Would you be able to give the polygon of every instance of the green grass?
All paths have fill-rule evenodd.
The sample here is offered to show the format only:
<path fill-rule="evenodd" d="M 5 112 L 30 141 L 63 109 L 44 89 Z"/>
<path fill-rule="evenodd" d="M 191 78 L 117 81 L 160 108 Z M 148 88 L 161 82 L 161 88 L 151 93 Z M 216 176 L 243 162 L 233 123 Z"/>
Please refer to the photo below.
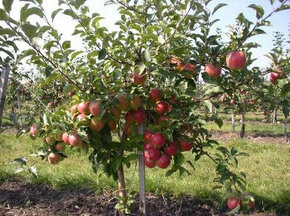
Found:
<path fill-rule="evenodd" d="M 103 189 L 116 190 L 117 185 L 112 179 L 102 175 L 93 173 L 93 172 L 87 159 L 89 154 L 67 149 L 69 157 L 57 165 L 53 166 L 35 157 L 27 156 L 31 153 L 35 152 L 41 144 L 41 140 L 33 141 L 27 136 L 23 136 L 18 139 L 14 136 L 10 134 L 0 134 L 0 180 L 6 180 L 13 177 L 23 178 L 27 181 L 48 184 L 57 189 L 73 190 L 75 188 L 88 188 L 99 193 L 103 191 Z M 241 140 L 232 140 L 232 142 L 225 144 L 228 147 L 234 147 L 241 151 L 249 153 L 251 157 L 244 157 L 240 158 L 240 166 L 239 171 L 244 171 L 248 177 L 248 186 L 249 192 L 255 196 L 258 204 L 267 210 L 274 211 L 290 211 L 290 151 L 290 147 L 286 145 L 268 144 L 256 144 Z M 179 176 L 177 173 L 170 177 L 165 177 L 165 171 L 160 169 L 148 169 L 146 176 L 146 191 L 161 194 L 169 194 L 178 197 L 185 195 L 193 195 L 203 199 L 208 199 L 220 202 L 224 196 L 223 191 L 215 191 L 211 189 L 214 185 L 213 180 L 215 176 L 214 165 L 208 158 L 203 158 L 195 164 L 196 169 L 192 171 L 192 175 Z M 18 157 L 28 157 L 28 165 L 36 165 L 39 177 L 35 178 L 28 172 L 23 172 L 15 176 L 14 172 L 18 166 L 9 164 L 9 162 Z M 126 175 L 127 185 L 130 190 L 138 191 L 138 182 L 137 169 L 134 164 L 130 169 L 126 169 Z M 187 155 L 188 159 L 191 156 Z"/>

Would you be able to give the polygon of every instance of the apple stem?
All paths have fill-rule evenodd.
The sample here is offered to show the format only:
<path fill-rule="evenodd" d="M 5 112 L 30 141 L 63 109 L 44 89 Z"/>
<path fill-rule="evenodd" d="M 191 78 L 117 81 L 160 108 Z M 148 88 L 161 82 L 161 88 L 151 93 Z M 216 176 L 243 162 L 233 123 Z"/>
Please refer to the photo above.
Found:
<path fill-rule="evenodd" d="M 146 214 L 145 196 L 145 172 L 144 155 L 144 150 L 143 150 L 139 152 L 139 201 L 139 210 L 140 216 L 145 216 Z M 140 135 L 144 135 L 144 125 L 143 123 L 138 125 L 138 134 Z"/>

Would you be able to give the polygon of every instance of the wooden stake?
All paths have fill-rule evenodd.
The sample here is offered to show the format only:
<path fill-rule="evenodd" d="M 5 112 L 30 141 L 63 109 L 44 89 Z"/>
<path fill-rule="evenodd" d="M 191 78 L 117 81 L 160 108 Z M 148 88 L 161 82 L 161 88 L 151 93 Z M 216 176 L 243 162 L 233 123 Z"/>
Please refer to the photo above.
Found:
<path fill-rule="evenodd" d="M 146 210 L 145 193 L 145 171 L 144 156 L 144 152 L 143 150 L 139 152 L 139 201 L 139 215 L 141 216 L 145 216 L 146 214 Z M 138 127 L 138 134 L 140 135 L 144 135 L 144 124 L 139 124 Z"/>
<path fill-rule="evenodd" d="M 11 68 L 7 65 L 5 65 L 0 69 L 2 69 L 1 73 L 0 88 L 0 129 L 2 125 L 2 119 L 4 107 L 5 100 L 5 96 L 7 87 L 8 80 L 10 69 Z"/>

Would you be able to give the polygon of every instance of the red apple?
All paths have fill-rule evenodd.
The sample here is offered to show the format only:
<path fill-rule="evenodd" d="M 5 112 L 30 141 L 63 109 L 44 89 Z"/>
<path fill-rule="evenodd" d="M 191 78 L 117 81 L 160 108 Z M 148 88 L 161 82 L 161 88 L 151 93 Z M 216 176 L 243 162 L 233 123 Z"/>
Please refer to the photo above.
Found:
<path fill-rule="evenodd" d="M 156 165 L 160 168 L 164 169 L 168 167 L 170 163 L 170 159 L 171 160 L 169 156 L 167 155 L 163 155 L 156 161 Z"/>
<path fill-rule="evenodd" d="M 115 107 L 114 106 L 111 110 L 112 114 L 117 118 L 119 119 L 121 114 L 121 110 Z"/>
<path fill-rule="evenodd" d="M 178 153 L 178 149 L 177 142 L 171 142 L 168 147 L 164 148 L 164 150 L 165 154 L 169 156 L 173 156 L 177 154 Z"/>
<path fill-rule="evenodd" d="M 134 84 L 139 85 L 139 84 L 143 85 L 145 83 L 147 76 L 147 75 L 143 73 L 144 74 L 140 74 L 136 72 L 133 73 L 133 78 Z"/>
<path fill-rule="evenodd" d="M 89 102 L 83 101 L 85 102 L 80 102 L 82 103 L 78 104 L 77 108 L 78 112 L 80 112 L 82 114 L 86 114 L 88 112 Z"/>
<path fill-rule="evenodd" d="M 146 150 L 153 147 L 152 143 L 150 141 L 149 143 L 145 143 L 144 146 L 144 150 Z"/>
<path fill-rule="evenodd" d="M 182 63 L 179 57 L 178 57 L 174 55 L 169 59 L 169 64 L 181 64 Z"/>
<path fill-rule="evenodd" d="M 225 94 L 223 94 L 220 98 L 220 102 L 225 102 L 226 100 L 227 99 Z"/>
<path fill-rule="evenodd" d="M 234 105 L 235 104 L 235 100 L 233 99 L 231 99 L 230 102 L 230 104 Z"/>
<path fill-rule="evenodd" d="M 158 124 L 161 124 L 162 122 L 166 122 L 170 121 L 170 118 L 166 116 L 160 116 L 158 119 Z"/>
<path fill-rule="evenodd" d="M 154 102 L 160 100 L 161 98 L 161 91 L 158 89 L 152 89 L 151 91 L 150 89 L 149 95 L 149 99 Z"/>
<path fill-rule="evenodd" d="M 149 158 L 151 160 L 155 161 L 159 159 L 161 155 L 160 151 L 159 150 L 152 147 L 147 149 L 144 151 L 144 154 L 145 158 Z"/>
<path fill-rule="evenodd" d="M 185 140 L 182 140 L 180 143 L 181 151 L 189 151 L 193 148 L 193 144 Z"/>
<path fill-rule="evenodd" d="M 31 126 L 29 134 L 32 136 L 36 136 L 37 131 L 38 127 L 39 126 L 35 123 Z"/>
<path fill-rule="evenodd" d="M 270 82 L 274 84 L 276 84 L 278 79 L 279 79 L 280 74 L 275 72 L 272 72 L 270 75 Z"/>
<path fill-rule="evenodd" d="M 239 204 L 240 200 L 238 198 L 232 197 L 228 199 L 227 204 L 228 208 L 232 210 L 232 209 L 236 208 Z"/>
<path fill-rule="evenodd" d="M 138 123 L 142 123 L 145 122 L 146 118 L 146 114 L 144 110 L 136 110 L 138 111 L 134 111 L 133 114 L 134 121 Z"/>
<path fill-rule="evenodd" d="M 78 105 L 79 104 L 76 104 L 74 105 L 69 109 L 71 113 L 75 113 L 77 111 Z"/>
<path fill-rule="evenodd" d="M 246 57 L 244 53 L 240 51 L 233 51 L 229 53 L 228 53 L 226 57 L 226 63 L 228 68 L 236 70 L 242 69 L 245 65 L 246 61 Z"/>
<path fill-rule="evenodd" d="M 63 133 L 62 136 L 62 141 L 65 143 L 69 144 L 69 135 L 67 133 Z"/>
<path fill-rule="evenodd" d="M 93 101 L 95 102 L 90 102 L 89 105 L 89 112 L 94 116 L 98 116 L 99 112 L 100 114 L 101 107 L 101 103 L 97 101 Z"/>
<path fill-rule="evenodd" d="M 210 77 L 215 79 L 219 77 L 221 73 L 221 67 L 218 65 L 214 65 L 213 63 L 209 63 L 205 65 L 205 72 L 208 73 L 208 74 Z"/>
<path fill-rule="evenodd" d="M 74 134 L 69 135 L 69 144 L 74 147 L 81 147 L 83 143 L 82 140 L 81 140 L 76 132 L 72 133 Z"/>
<path fill-rule="evenodd" d="M 56 103 L 53 101 L 52 101 L 48 103 L 48 106 L 51 107 L 55 107 Z"/>
<path fill-rule="evenodd" d="M 125 116 L 125 121 L 128 123 L 133 123 L 134 122 L 134 118 L 133 113 L 134 112 L 130 111 L 126 113 Z"/>
<path fill-rule="evenodd" d="M 141 100 L 139 96 L 135 95 L 135 97 L 134 95 L 131 101 L 131 107 L 134 109 L 138 109 L 141 105 Z"/>
<path fill-rule="evenodd" d="M 158 113 L 160 115 L 164 114 L 164 113 L 168 112 L 168 104 L 166 102 L 162 101 L 157 101 L 155 105 L 155 109 L 156 113 Z"/>
<path fill-rule="evenodd" d="M 90 126 L 90 127 L 93 131 L 100 132 L 103 128 L 105 124 L 104 123 L 102 120 L 96 117 L 94 117 L 91 119 Z"/>
<path fill-rule="evenodd" d="M 109 126 L 111 131 L 115 130 L 117 125 L 116 126 L 116 121 L 114 120 L 109 120 L 108 123 Z"/>
<path fill-rule="evenodd" d="M 153 146 L 158 149 L 162 148 L 165 144 L 166 143 L 166 139 L 164 135 L 161 133 L 156 133 L 152 135 L 151 141 Z"/>
<path fill-rule="evenodd" d="M 55 139 L 51 136 L 45 138 L 45 142 L 49 145 L 54 144 L 55 143 Z"/>
<path fill-rule="evenodd" d="M 64 143 L 58 143 L 55 145 L 55 149 L 62 152 L 64 151 L 66 147 Z"/>
<path fill-rule="evenodd" d="M 144 133 L 144 137 L 145 141 L 150 142 L 152 138 L 153 135 L 154 134 L 149 131 L 145 131 Z"/>
<path fill-rule="evenodd" d="M 151 168 L 155 167 L 156 163 L 155 165 L 155 161 L 145 157 L 144 160 L 145 166 L 149 167 L 147 168 Z"/>
<path fill-rule="evenodd" d="M 59 163 L 60 159 L 61 161 L 61 156 L 58 154 L 54 153 L 50 153 L 48 157 L 48 161 L 49 163 L 54 165 Z"/>
<path fill-rule="evenodd" d="M 130 104 L 126 94 L 121 94 L 121 96 L 120 94 L 118 98 L 119 102 L 119 107 L 123 110 L 128 111 L 130 108 Z"/>
<path fill-rule="evenodd" d="M 186 63 L 184 66 L 184 70 L 190 71 L 191 72 L 195 70 L 196 66 L 190 63 Z"/>

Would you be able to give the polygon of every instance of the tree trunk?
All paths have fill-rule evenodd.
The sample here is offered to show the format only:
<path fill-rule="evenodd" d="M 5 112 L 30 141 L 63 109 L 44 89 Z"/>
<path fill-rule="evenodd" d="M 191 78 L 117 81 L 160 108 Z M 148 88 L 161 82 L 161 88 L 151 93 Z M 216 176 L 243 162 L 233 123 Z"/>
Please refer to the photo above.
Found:
<path fill-rule="evenodd" d="M 278 107 L 275 107 L 273 113 L 273 123 L 277 123 L 277 115 Z"/>
<path fill-rule="evenodd" d="M 241 114 L 241 127 L 240 136 L 242 139 L 245 135 L 245 114 L 243 111 Z"/>
<path fill-rule="evenodd" d="M 1 68 L 0 66 L 0 69 L 2 69 L 0 83 L 0 129 L 2 125 L 2 119 L 4 107 L 5 100 L 5 96 L 7 87 L 8 80 L 10 69 L 10 67 L 6 65 Z"/>
<path fill-rule="evenodd" d="M 124 173 L 123 167 L 123 163 L 121 163 L 119 168 L 117 172 L 118 178 L 118 195 L 124 200 L 128 199 L 127 198 L 126 189 Z M 125 213 L 123 212 L 119 212 L 119 215 L 121 216 L 125 216 Z"/>
<path fill-rule="evenodd" d="M 19 87 L 17 90 L 17 103 L 19 112 L 20 124 L 21 128 L 23 126 L 22 115 L 21 105 L 21 101 L 19 91 Z"/>
<path fill-rule="evenodd" d="M 234 134 L 235 130 L 235 116 L 234 109 L 232 109 L 231 121 L 232 127 L 232 131 Z"/>
<path fill-rule="evenodd" d="M 139 152 L 139 215 L 141 216 L 145 216 L 146 214 L 146 210 L 145 193 L 145 169 L 144 156 L 144 152 L 143 150 Z M 144 135 L 144 124 L 139 124 L 138 127 L 138 134 L 140 135 Z"/>
<path fill-rule="evenodd" d="M 287 127 L 287 123 L 288 119 L 287 121 L 287 116 L 285 116 L 284 123 L 284 137 L 286 142 L 288 142 L 288 138 Z"/>

